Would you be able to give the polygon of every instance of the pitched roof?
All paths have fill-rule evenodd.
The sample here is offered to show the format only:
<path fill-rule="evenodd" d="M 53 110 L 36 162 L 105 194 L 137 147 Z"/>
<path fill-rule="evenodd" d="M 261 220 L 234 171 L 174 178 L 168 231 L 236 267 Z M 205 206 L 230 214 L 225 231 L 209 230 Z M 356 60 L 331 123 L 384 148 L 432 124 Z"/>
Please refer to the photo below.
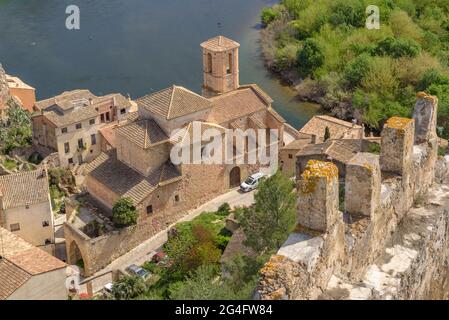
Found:
<path fill-rule="evenodd" d="M 207 121 L 221 124 L 225 122 L 231 121 L 245 116 L 249 116 L 257 111 L 266 110 L 270 104 L 269 99 L 268 101 L 252 86 L 245 86 L 227 93 L 211 98 L 212 108 Z"/>
<path fill-rule="evenodd" d="M 86 89 L 76 89 L 78 90 L 66 91 L 54 97 L 36 102 L 35 105 L 39 111 L 55 105 L 60 107 L 62 110 L 73 108 L 72 102 L 75 101 L 87 100 L 92 99 L 97 97 Z"/>
<path fill-rule="evenodd" d="M 317 115 L 312 118 L 299 132 L 311 135 L 315 135 L 319 138 L 323 138 L 325 133 L 325 128 L 328 127 L 332 139 L 339 139 L 343 138 L 346 133 L 351 129 L 362 129 L 362 127 L 358 125 L 332 117 L 324 115 Z"/>
<path fill-rule="evenodd" d="M 294 140 L 288 144 L 281 148 L 284 150 L 299 150 L 303 148 L 311 143 L 311 138 L 300 138 L 302 139 L 298 139 Z"/>
<path fill-rule="evenodd" d="M 181 178 L 181 174 L 177 168 L 171 163 L 166 163 L 152 173 L 147 177 L 126 165 L 117 159 L 116 151 L 111 151 L 107 153 L 103 153 L 93 161 L 86 165 L 86 170 L 89 175 L 121 197 L 128 197 L 132 199 L 134 204 L 137 205 L 147 197 L 159 186 L 171 183 Z"/>
<path fill-rule="evenodd" d="M 194 137 L 195 130 L 200 130 L 201 135 L 201 139 L 203 139 L 203 135 L 208 129 L 212 129 L 217 130 L 208 133 L 214 134 L 216 133 L 221 135 L 225 133 L 225 128 L 219 125 L 212 123 L 197 121 L 193 121 L 189 123 L 189 124 L 173 134 L 170 138 L 170 142 L 173 144 L 179 143 L 184 144 L 189 144 L 193 143 L 196 137 Z M 210 136 L 206 139 L 209 141 Z M 189 140 L 186 139 L 189 138 Z"/>
<path fill-rule="evenodd" d="M 150 147 L 161 142 L 168 141 L 168 137 L 165 133 L 154 120 L 138 120 L 117 128 L 115 133 L 124 137 L 124 138 L 140 147 L 145 149 Z"/>
<path fill-rule="evenodd" d="M 31 275 L 17 266 L 5 259 L 0 259 L 0 300 L 5 300 L 31 278 Z"/>
<path fill-rule="evenodd" d="M 223 36 L 217 36 L 215 37 L 210 39 L 200 44 L 202 45 L 200 46 L 208 50 L 218 52 L 225 51 L 240 47 L 240 44 L 237 42 Z"/>
<path fill-rule="evenodd" d="M 0 279 L 0 300 L 6 299 L 14 292 L 18 289 L 29 279 L 33 276 L 44 273 L 60 269 L 65 268 L 67 264 L 52 256 L 46 252 L 32 245 L 23 239 L 9 231 L 0 227 Z"/>
<path fill-rule="evenodd" d="M 36 247 L 33 247 L 22 251 L 11 256 L 5 256 L 8 260 L 28 273 L 32 275 L 36 275 L 59 269 L 66 267 L 66 264 L 60 260 L 40 249 Z"/>
<path fill-rule="evenodd" d="M 209 100 L 183 87 L 178 86 L 174 86 L 160 91 L 153 94 L 147 95 L 136 100 L 138 106 L 152 113 L 163 117 L 168 120 L 210 108 L 211 105 Z"/>
<path fill-rule="evenodd" d="M 42 169 L 32 171 L 16 173 L 8 175 L 0 176 L 0 192 L 3 196 L 3 209 L 6 209 L 41 203 L 49 201 L 49 195 L 48 178 L 46 172 Z"/>
<path fill-rule="evenodd" d="M 297 157 L 306 156 L 321 155 L 325 155 L 335 160 L 347 164 L 358 152 L 362 151 L 362 141 L 359 139 L 341 139 L 339 140 L 330 140 L 324 143 L 318 144 L 310 144 L 306 146 L 296 154 Z"/>

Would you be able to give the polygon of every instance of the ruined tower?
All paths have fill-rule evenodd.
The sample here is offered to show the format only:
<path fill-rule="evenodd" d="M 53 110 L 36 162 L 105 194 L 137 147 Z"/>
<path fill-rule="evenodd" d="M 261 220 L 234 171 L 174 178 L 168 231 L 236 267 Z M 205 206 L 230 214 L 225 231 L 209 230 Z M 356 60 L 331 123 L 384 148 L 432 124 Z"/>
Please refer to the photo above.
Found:
<path fill-rule="evenodd" d="M 210 97 L 222 94 L 237 89 L 239 86 L 239 68 L 238 51 L 241 44 L 222 36 L 218 36 L 202 43 L 201 46 L 203 50 L 203 96 Z"/>

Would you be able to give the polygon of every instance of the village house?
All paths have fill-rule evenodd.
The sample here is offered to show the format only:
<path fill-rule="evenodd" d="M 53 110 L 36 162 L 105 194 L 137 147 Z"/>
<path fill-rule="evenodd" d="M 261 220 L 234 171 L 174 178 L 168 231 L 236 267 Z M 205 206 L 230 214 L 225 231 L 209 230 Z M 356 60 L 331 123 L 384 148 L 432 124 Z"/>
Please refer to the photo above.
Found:
<path fill-rule="evenodd" d="M 95 96 L 88 90 L 73 90 L 61 94 L 55 97 L 37 102 L 34 107 L 36 111 L 32 118 L 33 126 L 33 144 L 37 150 L 43 150 L 43 153 L 58 152 L 61 167 L 67 168 L 94 160 L 101 152 L 101 144 L 99 130 L 104 126 L 119 121 L 135 109 L 135 103 L 119 94 L 112 94 L 100 97 Z"/>
<path fill-rule="evenodd" d="M 40 249 L 34 246 L 17 235 L 1 227 L 0 228 L 0 300 L 66 300 L 68 296 L 66 285 L 66 273 L 67 265 L 63 262 Z"/>
<path fill-rule="evenodd" d="M 279 155 L 280 170 L 289 176 L 295 175 L 296 171 L 296 155 L 302 151 L 307 147 L 308 149 L 304 150 L 304 154 L 318 154 L 325 153 L 324 150 L 327 149 L 328 145 L 321 145 L 328 141 L 325 141 L 326 127 L 328 130 L 328 140 L 359 139 L 365 139 L 364 130 L 362 126 L 335 118 L 330 116 L 322 115 L 317 115 L 310 119 L 303 128 L 299 130 L 298 134 L 294 141 L 290 142 L 281 149 Z M 349 147 L 352 151 L 354 145 L 350 143 Z M 332 145 L 332 149 L 336 149 L 336 145 Z M 346 145 L 343 141 L 341 145 Z M 312 146 L 317 144 L 319 146 Z"/>
<path fill-rule="evenodd" d="M 54 227 L 54 223 L 49 192 L 48 179 L 47 172 L 43 169 L 39 169 L 34 171 L 23 172 L 0 176 L 0 226 L 16 234 L 32 244 L 32 245 L 40 248 L 51 254 L 54 254 L 55 244 Z"/>
<path fill-rule="evenodd" d="M 0 120 L 6 115 L 6 111 L 10 108 L 7 104 L 10 99 L 14 98 L 18 104 L 22 106 L 25 109 L 31 112 L 36 101 L 35 89 L 27 84 L 17 77 L 6 74 L 4 70 L 0 63 Z"/>
<path fill-rule="evenodd" d="M 6 75 L 6 79 L 11 95 L 15 97 L 22 106 L 22 107 L 32 113 L 34 106 L 36 102 L 36 90 L 32 87 L 24 82 L 20 78 L 10 75 Z"/>
<path fill-rule="evenodd" d="M 116 149 L 103 153 L 86 166 L 86 187 L 89 193 L 110 216 L 113 205 L 121 198 L 126 197 L 131 199 L 139 211 L 137 226 L 95 239 L 89 237 L 70 223 L 66 223 L 65 231 L 68 260 L 71 265 L 83 259 L 86 276 L 103 267 L 113 259 L 121 255 L 184 216 L 187 211 L 215 197 L 231 188 L 238 187 L 243 179 L 260 169 L 260 163 L 249 164 L 245 162 L 241 164 L 231 163 L 206 164 L 183 163 L 175 165 L 171 162 L 170 152 L 175 145 L 191 150 L 197 146 L 192 139 L 196 126 L 202 132 L 207 129 L 215 129 L 221 140 L 226 129 L 258 129 L 263 131 L 263 138 L 277 145 L 283 145 L 285 120 L 272 109 L 272 99 L 255 84 L 247 85 L 239 85 L 238 52 L 239 44 L 221 36 L 202 43 L 204 76 L 203 95 L 197 94 L 183 87 L 173 86 L 155 93 L 137 99 L 138 113 L 134 121 L 118 126 L 115 132 L 115 141 Z M 268 139 L 270 129 L 277 130 L 274 141 Z M 247 157 L 246 153 L 238 156 Z"/>

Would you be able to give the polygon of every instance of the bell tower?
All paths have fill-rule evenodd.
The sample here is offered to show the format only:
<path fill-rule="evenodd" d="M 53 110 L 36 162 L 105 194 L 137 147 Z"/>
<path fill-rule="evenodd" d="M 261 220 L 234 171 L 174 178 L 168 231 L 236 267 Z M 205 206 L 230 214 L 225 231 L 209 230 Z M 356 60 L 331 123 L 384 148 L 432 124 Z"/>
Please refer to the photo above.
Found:
<path fill-rule="evenodd" d="M 203 50 L 203 96 L 210 97 L 222 94 L 239 88 L 239 66 L 238 51 L 241 44 L 222 36 L 218 36 L 200 44 Z"/>

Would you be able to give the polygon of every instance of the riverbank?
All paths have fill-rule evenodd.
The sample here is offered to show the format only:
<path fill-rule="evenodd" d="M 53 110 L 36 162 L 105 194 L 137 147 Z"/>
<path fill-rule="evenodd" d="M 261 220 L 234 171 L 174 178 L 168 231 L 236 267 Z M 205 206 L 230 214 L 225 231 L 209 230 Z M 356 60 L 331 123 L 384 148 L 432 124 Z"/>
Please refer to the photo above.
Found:
<path fill-rule="evenodd" d="M 262 21 L 265 27 L 261 32 L 261 46 L 266 68 L 284 82 L 289 83 L 296 93 L 297 99 L 321 104 L 321 111 L 345 120 L 357 119 L 372 130 L 379 131 L 387 119 L 393 116 L 410 117 L 417 92 L 424 91 L 439 97 L 439 118 L 440 136 L 449 137 L 449 48 L 446 40 L 449 36 L 449 29 L 445 27 L 449 14 L 446 7 L 437 1 L 429 1 L 434 11 L 428 10 L 417 0 L 409 0 L 410 7 L 395 1 L 387 6 L 381 1 L 376 1 L 381 13 L 381 28 L 370 30 L 365 27 L 365 1 L 325 1 L 307 4 L 294 0 L 285 0 L 278 4 L 262 10 Z M 427 22 L 432 20 L 432 26 Z"/>

